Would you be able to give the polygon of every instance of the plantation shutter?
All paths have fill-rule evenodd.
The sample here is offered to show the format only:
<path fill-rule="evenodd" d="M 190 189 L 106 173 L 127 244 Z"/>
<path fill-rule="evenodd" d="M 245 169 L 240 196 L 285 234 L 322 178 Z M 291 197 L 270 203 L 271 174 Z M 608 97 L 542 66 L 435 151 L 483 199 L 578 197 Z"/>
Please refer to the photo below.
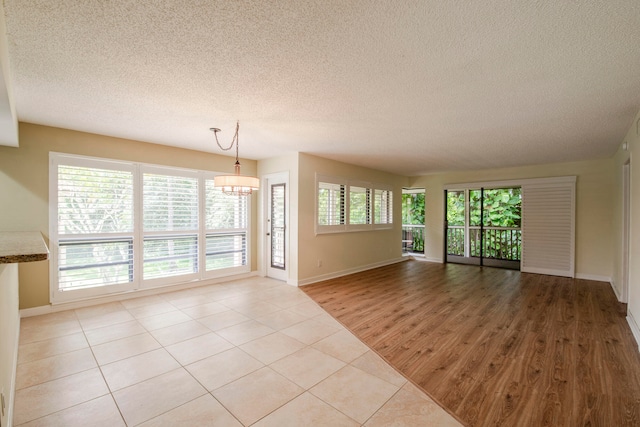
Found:
<path fill-rule="evenodd" d="M 323 182 L 319 182 L 318 189 L 318 225 L 339 225 L 345 223 L 345 209 L 344 198 L 345 186 L 341 184 Z"/>
<path fill-rule="evenodd" d="M 522 185 L 522 258 L 521 271 L 526 272 L 571 277 L 575 277 L 575 189 L 576 177 L 570 177 L 554 178 L 535 180 Z"/>
<path fill-rule="evenodd" d="M 342 179 L 331 177 L 318 175 L 316 178 L 317 187 L 316 198 L 316 232 L 338 232 L 346 230 L 346 182 Z"/>
<path fill-rule="evenodd" d="M 392 193 L 394 193 L 390 190 L 374 189 L 374 224 L 392 224 L 393 220 L 392 213 L 393 207 L 392 198 L 393 200 Z"/>
<path fill-rule="evenodd" d="M 206 238 L 206 271 L 218 270 L 230 268 L 247 266 L 248 212 L 249 196 L 242 196 L 226 195 L 218 188 L 214 188 L 214 180 L 206 179 L 206 212 L 205 216 Z"/>
<path fill-rule="evenodd" d="M 363 225 L 371 223 L 370 195 L 371 193 L 369 188 L 353 185 L 349 185 L 349 225 Z"/>
<path fill-rule="evenodd" d="M 194 177 L 145 172 L 143 176 L 143 279 L 148 280 L 196 273 L 198 269 L 198 180 Z"/>
<path fill-rule="evenodd" d="M 57 244 L 54 250 L 57 260 L 57 291 L 64 291 L 133 282 L 133 171 L 60 164 L 57 169 Z"/>

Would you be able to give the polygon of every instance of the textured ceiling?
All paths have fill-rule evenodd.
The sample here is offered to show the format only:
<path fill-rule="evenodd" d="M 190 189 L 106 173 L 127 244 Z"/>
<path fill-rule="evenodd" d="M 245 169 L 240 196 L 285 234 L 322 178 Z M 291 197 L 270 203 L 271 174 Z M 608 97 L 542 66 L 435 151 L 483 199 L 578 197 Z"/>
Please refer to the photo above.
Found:
<path fill-rule="evenodd" d="M 209 127 L 222 127 L 221 142 L 230 141 L 237 118 L 240 122 L 240 156 L 259 160 L 295 150 L 406 175 L 600 158 L 614 154 L 640 106 L 640 2 L 636 0 L 610 0 L 598 2 L 540 1 L 384 0 L 283 0 L 279 1 L 135 0 L 4 0 L 11 70 L 18 118 L 22 121 L 219 153 Z"/>

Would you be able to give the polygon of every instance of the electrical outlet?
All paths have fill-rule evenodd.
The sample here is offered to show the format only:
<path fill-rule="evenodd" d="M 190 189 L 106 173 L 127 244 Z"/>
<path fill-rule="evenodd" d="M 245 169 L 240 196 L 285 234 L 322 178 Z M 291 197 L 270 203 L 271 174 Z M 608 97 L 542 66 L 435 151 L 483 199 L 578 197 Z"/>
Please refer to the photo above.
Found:
<path fill-rule="evenodd" d="M 322 267 L 322 260 L 318 259 L 317 262 L 317 266 L 318 268 Z"/>

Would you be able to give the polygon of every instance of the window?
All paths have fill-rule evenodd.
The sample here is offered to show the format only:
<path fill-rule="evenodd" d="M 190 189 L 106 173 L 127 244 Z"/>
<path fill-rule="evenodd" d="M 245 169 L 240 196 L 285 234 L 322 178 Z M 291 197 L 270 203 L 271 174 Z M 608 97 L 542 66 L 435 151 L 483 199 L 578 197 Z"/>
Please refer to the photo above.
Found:
<path fill-rule="evenodd" d="M 133 174 L 131 170 L 110 169 L 115 165 L 102 164 L 100 168 L 83 166 L 70 162 L 59 167 L 55 179 L 57 183 L 57 209 L 55 221 L 58 240 L 58 264 L 57 281 L 59 289 L 64 291 L 114 285 L 133 282 L 133 253 L 132 249 L 133 237 Z"/>
<path fill-rule="evenodd" d="M 368 188 L 357 186 L 349 186 L 349 225 L 362 225 L 371 223 L 371 212 L 370 193 L 370 189 Z"/>
<path fill-rule="evenodd" d="M 345 185 L 325 182 L 319 182 L 318 187 L 318 224 L 323 226 L 340 225 L 345 224 Z"/>
<path fill-rule="evenodd" d="M 193 176 L 182 176 L 171 170 L 155 170 L 153 174 L 147 167 L 143 167 L 143 265 L 143 280 L 149 280 L 197 273 L 198 269 L 198 179 Z"/>
<path fill-rule="evenodd" d="M 393 200 L 392 194 L 394 193 L 390 190 L 384 190 L 375 188 L 374 193 L 374 224 L 393 224 Z"/>
<path fill-rule="evenodd" d="M 214 188 L 214 182 L 209 178 L 206 182 L 206 212 L 205 216 L 206 226 L 206 271 L 219 270 L 247 265 L 248 215 L 248 198 L 226 195 L 219 189 Z"/>
<path fill-rule="evenodd" d="M 177 283 L 249 271 L 249 198 L 225 195 L 213 187 L 214 173 L 51 153 L 50 198 L 52 204 L 50 238 L 52 255 L 51 270 L 51 301 L 64 301 L 116 292 Z"/>
<path fill-rule="evenodd" d="M 346 230 L 347 219 L 346 216 L 347 208 L 346 195 L 347 188 L 346 181 L 339 178 L 318 175 L 316 178 L 316 233 L 322 233 L 341 232 Z"/>
<path fill-rule="evenodd" d="M 326 233 L 365 230 L 391 227 L 393 223 L 393 191 L 388 186 L 359 182 L 351 182 L 340 178 L 317 175 L 316 180 L 316 233 Z"/>

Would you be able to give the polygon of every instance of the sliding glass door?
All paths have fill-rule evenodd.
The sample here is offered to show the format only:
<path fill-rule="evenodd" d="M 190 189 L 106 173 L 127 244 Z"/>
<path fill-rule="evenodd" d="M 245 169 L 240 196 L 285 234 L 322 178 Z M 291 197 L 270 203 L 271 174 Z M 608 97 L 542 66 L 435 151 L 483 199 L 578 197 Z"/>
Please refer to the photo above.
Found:
<path fill-rule="evenodd" d="M 521 254 L 521 191 L 520 187 L 510 188 L 476 189 L 470 188 L 445 190 L 445 254 L 447 262 L 451 262 L 519 269 Z"/>

